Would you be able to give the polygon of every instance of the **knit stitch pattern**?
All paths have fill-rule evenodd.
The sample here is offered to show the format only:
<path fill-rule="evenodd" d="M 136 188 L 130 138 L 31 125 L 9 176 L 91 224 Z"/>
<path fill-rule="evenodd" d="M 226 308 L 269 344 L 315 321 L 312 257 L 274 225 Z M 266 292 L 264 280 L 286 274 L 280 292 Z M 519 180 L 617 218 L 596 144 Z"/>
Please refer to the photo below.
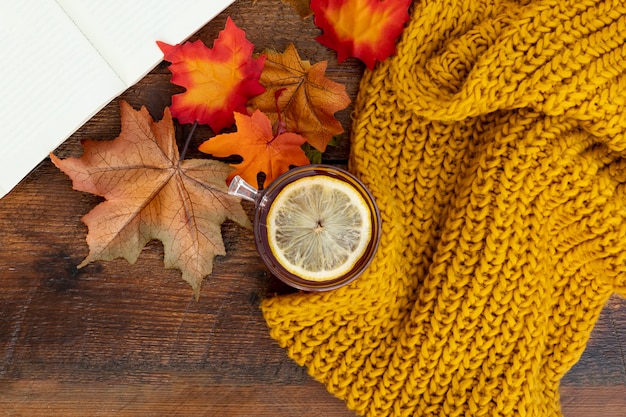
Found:
<path fill-rule="evenodd" d="M 603 305 L 613 293 L 626 294 L 626 7 L 623 0 L 466 1 L 424 0 L 412 4 L 411 19 L 398 44 L 397 54 L 364 74 L 355 106 L 350 167 L 370 188 L 379 206 L 384 225 L 380 248 L 369 270 L 350 285 L 326 293 L 300 293 L 265 299 L 262 308 L 272 336 L 301 365 L 358 414 L 370 416 L 560 416 L 559 381 L 582 353 Z"/>

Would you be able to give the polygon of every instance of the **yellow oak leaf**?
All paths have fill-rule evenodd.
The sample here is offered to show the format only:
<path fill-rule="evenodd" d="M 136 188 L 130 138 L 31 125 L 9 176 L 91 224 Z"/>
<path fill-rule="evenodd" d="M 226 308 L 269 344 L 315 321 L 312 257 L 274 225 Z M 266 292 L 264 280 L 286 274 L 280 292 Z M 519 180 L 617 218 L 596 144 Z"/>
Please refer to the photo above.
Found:
<path fill-rule="evenodd" d="M 184 280 L 191 285 L 194 295 L 198 298 L 202 280 L 212 272 L 214 256 L 225 255 L 220 226 L 228 218 L 245 227 L 250 227 L 250 222 L 238 199 L 229 195 L 224 181 L 233 169 L 221 162 L 201 159 L 180 160 L 170 110 L 166 107 L 162 121 L 154 122 L 144 106 L 138 112 L 123 100 L 120 105 L 122 129 L 118 137 L 110 141 L 83 141 L 83 155 L 79 158 L 58 159 L 54 154 L 50 155 L 52 162 L 72 179 L 74 189 L 104 197 L 105 201 L 98 205 L 82 218 L 88 229 L 87 242 L 91 251 L 78 268 L 82 267 L 93 261 L 123 258 L 132 264 L 136 261 L 143 247 L 154 238 L 163 242 L 165 268 L 180 268 Z"/>
<path fill-rule="evenodd" d="M 305 137 L 310 145 L 322 152 L 335 135 L 341 134 L 344 130 L 341 124 L 335 117 L 335 113 L 347 107 L 350 101 L 344 86 L 325 77 L 327 62 L 323 61 L 312 65 L 307 61 L 301 60 L 296 48 L 290 44 L 283 53 L 267 50 L 262 53 L 266 58 L 264 70 L 261 74 L 260 83 L 266 88 L 265 92 L 253 98 L 250 103 L 251 107 L 262 111 L 269 116 L 275 126 L 280 114 L 285 130 L 299 134 Z"/>

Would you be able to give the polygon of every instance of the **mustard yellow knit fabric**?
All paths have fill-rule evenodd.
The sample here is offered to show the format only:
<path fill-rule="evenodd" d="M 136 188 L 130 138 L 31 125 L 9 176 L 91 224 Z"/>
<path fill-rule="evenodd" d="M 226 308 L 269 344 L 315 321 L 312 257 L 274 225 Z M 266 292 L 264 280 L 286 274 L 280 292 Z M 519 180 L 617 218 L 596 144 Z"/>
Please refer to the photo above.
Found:
<path fill-rule="evenodd" d="M 382 212 L 383 234 L 380 249 L 368 271 L 349 286 L 325 293 L 301 293 L 264 300 L 263 311 L 272 335 L 291 357 L 358 414 L 373 416 L 561 416 L 558 391 L 560 379 L 579 358 L 602 307 L 612 293 L 626 294 L 626 8 L 624 0 L 548 0 L 542 1 L 424 0 L 413 3 L 410 21 L 399 42 L 397 54 L 364 75 L 357 100 L 352 140 L 351 169 L 370 187 Z"/>

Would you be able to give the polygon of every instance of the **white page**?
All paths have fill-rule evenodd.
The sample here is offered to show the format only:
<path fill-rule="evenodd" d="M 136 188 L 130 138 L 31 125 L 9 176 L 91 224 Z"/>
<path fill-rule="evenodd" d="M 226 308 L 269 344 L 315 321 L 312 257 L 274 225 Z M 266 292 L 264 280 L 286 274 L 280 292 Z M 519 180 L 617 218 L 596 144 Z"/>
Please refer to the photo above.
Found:
<path fill-rule="evenodd" d="M 156 44 L 157 40 L 172 44 L 180 43 L 203 26 L 210 20 L 231 4 L 233 0 L 116 0 L 96 1 L 74 0 L 56 0 L 59 4 L 81 29 L 86 36 L 115 70 L 123 81 L 129 86 L 133 85 L 162 60 L 163 54 Z"/>
<path fill-rule="evenodd" d="M 8 192 L 56 147 L 101 108 L 126 87 L 122 82 L 53 0 L 0 1 L 0 54 L 3 60 L 0 78 L 0 197 Z"/>
<path fill-rule="evenodd" d="M 109 102 L 140 79 L 162 60 L 162 54 L 156 45 L 157 39 L 172 44 L 181 43 L 234 1 L 232 0 L 107 0 L 102 1 L 70 0 L 0 0 L 0 35 L 3 39 L 0 50 L 4 62 L 0 75 L 0 122 L 3 132 L 0 137 L 0 198 L 8 192 L 52 151 Z"/>

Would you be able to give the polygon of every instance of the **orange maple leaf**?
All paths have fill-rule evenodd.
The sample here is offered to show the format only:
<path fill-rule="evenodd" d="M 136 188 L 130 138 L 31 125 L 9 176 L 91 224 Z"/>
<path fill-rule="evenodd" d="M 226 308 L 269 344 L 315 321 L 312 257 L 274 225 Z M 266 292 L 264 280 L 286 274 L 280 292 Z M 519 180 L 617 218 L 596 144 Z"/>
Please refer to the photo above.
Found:
<path fill-rule="evenodd" d="M 169 68 L 172 73 L 171 82 L 186 88 L 186 92 L 172 96 L 171 113 L 181 123 L 193 123 L 208 124 L 214 132 L 218 132 L 234 123 L 233 111 L 245 112 L 247 103 L 250 98 L 263 92 L 265 88 L 258 82 L 264 63 L 264 57 L 252 58 L 253 46 L 246 38 L 245 32 L 237 27 L 229 17 L 224 28 L 215 41 L 212 49 L 207 48 L 200 40 L 174 46 L 158 41 L 158 45 L 164 54 L 164 60 L 171 62 Z"/>
<path fill-rule="evenodd" d="M 325 32 L 315 39 L 322 44 L 336 51 L 338 62 L 342 62 L 349 57 L 355 57 L 360 59 L 366 64 L 368 68 L 372 69 L 377 61 L 381 61 L 394 54 L 396 49 L 396 40 L 403 30 L 405 23 L 409 20 L 408 10 L 412 0 L 311 0 L 310 6 L 315 14 L 314 23 Z"/>
<path fill-rule="evenodd" d="M 136 261 L 142 249 L 150 240 L 157 239 L 163 243 L 165 268 L 180 268 L 184 280 L 190 284 L 197 299 L 203 278 L 212 272 L 213 260 L 216 255 L 226 255 L 219 226 L 228 218 L 245 227 L 250 227 L 250 222 L 238 199 L 229 195 L 224 181 L 232 169 L 222 162 L 201 159 L 179 160 L 171 114 L 166 107 L 162 121 L 154 122 L 144 106 L 137 112 L 127 103 L 121 102 L 122 133 L 112 141 L 83 141 L 84 154 L 79 158 L 69 158 L 62 160 L 51 153 L 52 162 L 72 179 L 74 189 L 102 196 L 106 199 L 82 218 L 89 230 L 87 237 L 90 252 L 79 268 L 93 261 L 123 258 L 132 264 Z"/>
<path fill-rule="evenodd" d="M 342 124 L 333 116 L 336 112 L 347 107 L 350 101 L 344 86 L 325 77 L 325 73 L 327 65 L 326 61 L 319 62 L 312 66 L 308 61 L 302 61 L 295 47 L 290 43 L 282 54 L 267 50 L 263 52 L 266 57 L 265 67 L 261 75 L 260 82 L 267 89 L 264 93 L 253 98 L 250 102 L 251 106 L 264 112 L 276 124 L 280 112 L 286 130 L 297 133 L 305 137 L 310 145 L 323 152 L 333 137 L 344 131 Z M 277 91 L 281 93 L 276 100 Z"/>
<path fill-rule="evenodd" d="M 250 184 L 258 186 L 257 177 L 260 172 L 265 174 L 265 185 L 269 184 L 292 166 L 307 165 L 309 161 L 301 147 L 307 139 L 297 134 L 289 132 L 281 132 L 274 134 L 270 120 L 267 116 L 257 109 L 251 116 L 235 113 L 237 132 L 218 135 L 206 141 L 200 145 L 199 150 L 217 157 L 228 157 L 234 155 L 239 155 L 243 158 L 243 162 L 230 165 L 237 169 L 228 176 L 227 180 L 229 183 L 236 174 Z"/>

